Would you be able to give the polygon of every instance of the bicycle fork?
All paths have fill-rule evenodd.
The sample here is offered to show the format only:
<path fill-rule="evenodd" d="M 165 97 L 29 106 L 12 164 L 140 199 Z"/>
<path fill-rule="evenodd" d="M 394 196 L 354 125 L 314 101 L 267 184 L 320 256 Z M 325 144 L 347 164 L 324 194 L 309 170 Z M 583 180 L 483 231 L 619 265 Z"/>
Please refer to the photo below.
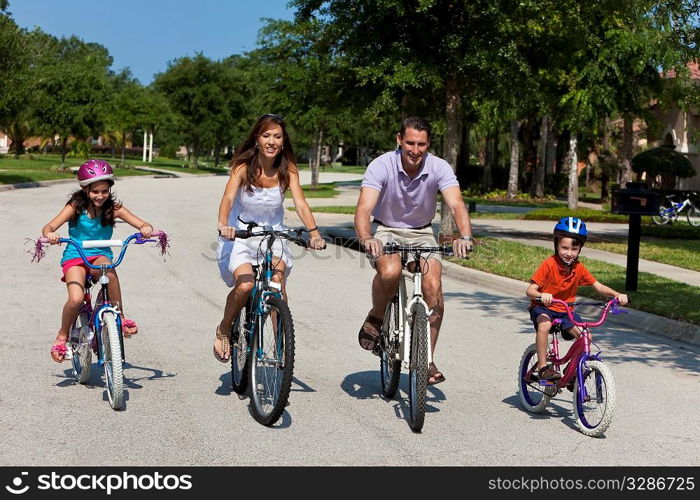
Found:
<path fill-rule="evenodd" d="M 406 304 L 407 295 L 406 288 L 405 277 L 401 277 L 399 285 L 399 302 L 397 307 L 402 313 L 400 316 L 401 327 L 403 331 L 402 339 L 400 343 L 400 350 L 403 369 L 410 370 L 412 357 L 411 355 L 412 339 L 413 332 L 411 327 L 413 319 L 412 310 L 414 304 L 418 304 L 425 308 L 427 325 L 426 326 L 428 358 L 428 363 L 432 363 L 432 348 L 430 324 L 428 319 L 432 312 L 422 298 L 422 276 L 417 272 L 413 277 L 414 285 L 413 296 L 410 302 Z"/>

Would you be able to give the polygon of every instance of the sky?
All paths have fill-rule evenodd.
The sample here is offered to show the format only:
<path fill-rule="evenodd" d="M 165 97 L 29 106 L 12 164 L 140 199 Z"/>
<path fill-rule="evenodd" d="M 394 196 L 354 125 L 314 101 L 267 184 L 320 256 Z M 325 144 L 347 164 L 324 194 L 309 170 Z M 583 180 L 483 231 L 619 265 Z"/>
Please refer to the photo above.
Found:
<path fill-rule="evenodd" d="M 45 32 L 58 37 L 75 35 L 87 42 L 94 42 L 106 47 L 113 58 L 113 71 L 119 71 L 128 66 L 136 78 L 145 85 L 152 83 L 154 74 L 165 71 L 169 61 L 199 52 L 216 61 L 233 54 L 241 54 L 255 48 L 259 29 L 264 25 L 263 18 L 292 20 L 294 11 L 286 7 L 288 0 L 77 0 L 9 0 L 9 13 L 20 27 L 31 29 L 37 26 Z"/>

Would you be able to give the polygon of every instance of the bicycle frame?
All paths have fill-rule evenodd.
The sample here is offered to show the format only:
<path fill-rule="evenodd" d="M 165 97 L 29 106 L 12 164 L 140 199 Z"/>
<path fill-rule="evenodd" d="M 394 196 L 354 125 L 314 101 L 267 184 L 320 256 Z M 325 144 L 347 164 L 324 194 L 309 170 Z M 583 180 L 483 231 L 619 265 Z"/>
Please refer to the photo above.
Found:
<path fill-rule="evenodd" d="M 558 328 L 553 328 L 561 324 L 561 319 L 552 320 L 552 335 L 551 348 L 548 354 L 548 358 L 557 368 L 563 364 L 568 363 L 562 376 L 556 383 L 539 381 L 539 386 L 553 386 L 559 389 L 566 387 L 576 375 L 578 382 L 578 387 L 581 397 L 585 399 L 585 387 L 583 383 L 584 365 L 590 360 L 600 361 L 600 351 L 591 355 L 591 344 L 590 329 L 599 326 L 604 323 L 610 310 L 614 314 L 618 313 L 616 307 L 619 302 L 614 298 L 606 304 L 597 322 L 579 322 L 574 318 L 572 309 L 567 303 L 558 299 L 553 299 L 552 302 L 565 306 L 567 314 L 572 323 L 581 329 L 579 336 L 573 343 L 563 357 L 559 358 L 559 342 L 557 336 Z M 532 369 L 528 376 L 532 374 Z"/>
<path fill-rule="evenodd" d="M 672 202 L 672 206 L 662 212 L 661 211 L 661 215 L 674 219 L 678 218 L 679 214 L 687 208 L 693 204 L 688 197 L 682 202 Z"/>
<path fill-rule="evenodd" d="M 412 273 L 412 278 L 407 277 L 404 273 L 409 271 L 402 271 L 402 275 L 400 279 L 397 292 L 398 298 L 399 324 L 402 325 L 399 335 L 399 358 L 402 362 L 402 367 L 408 370 L 410 358 L 412 329 L 410 327 L 412 317 L 411 311 L 415 303 L 420 303 L 425 309 L 426 313 L 426 317 L 430 317 L 432 311 L 424 300 L 422 292 L 422 273 L 420 266 L 416 266 L 416 271 Z M 407 293 L 407 281 L 410 279 L 413 281 L 413 292 L 410 301 L 406 302 L 408 298 Z M 428 340 L 428 362 L 432 362 L 432 351 L 430 339 Z M 430 333 L 430 328 L 425 329 Z"/>

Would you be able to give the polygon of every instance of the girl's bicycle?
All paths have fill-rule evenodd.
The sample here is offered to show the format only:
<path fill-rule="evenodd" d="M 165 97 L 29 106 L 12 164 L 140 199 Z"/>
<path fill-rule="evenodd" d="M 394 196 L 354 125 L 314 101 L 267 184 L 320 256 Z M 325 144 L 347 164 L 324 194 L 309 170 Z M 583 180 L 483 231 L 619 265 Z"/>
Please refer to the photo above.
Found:
<path fill-rule="evenodd" d="M 578 338 L 573 343 L 564 356 L 560 358 L 557 334 L 561 333 L 565 341 L 574 338 L 569 333 L 561 331 L 560 319 L 553 320 L 551 329 L 552 339 L 547 359 L 557 370 L 567 362 L 562 378 L 556 381 L 543 381 L 537 379 L 537 364 L 536 343 L 527 347 L 521 359 L 518 371 L 518 391 L 521 402 L 527 411 L 535 413 L 542 413 L 552 397 L 565 388 L 573 392 L 574 412 L 578 428 L 587 436 L 599 437 L 606 431 L 613 419 L 616 400 L 616 391 L 612 373 L 599 357 L 600 350 L 592 355 L 590 329 L 601 325 L 606 319 L 608 312 L 612 314 L 627 313 L 618 309 L 618 301 L 615 297 L 602 306 L 603 310 L 598 322 L 576 322 L 570 304 L 554 298 L 552 302 L 565 306 L 570 320 L 582 330 Z"/>
<path fill-rule="evenodd" d="M 687 211 L 686 216 L 688 223 L 693 226 L 700 226 L 700 209 L 691 201 L 690 197 L 698 194 L 694 192 L 686 196 L 685 200 L 681 202 L 674 201 L 675 195 L 668 195 L 661 204 L 658 215 L 652 216 L 653 221 L 659 225 L 676 222 L 683 211 Z"/>
<path fill-rule="evenodd" d="M 235 319 L 230 332 L 232 349 L 231 356 L 232 388 L 239 396 L 249 392 L 253 417 L 261 424 L 271 426 L 280 418 L 288 401 L 294 369 L 294 326 L 289 308 L 282 295 L 282 285 L 272 280 L 274 270 L 273 255 L 273 245 L 278 238 L 288 240 L 306 248 L 309 244 L 300 236 L 308 230 L 304 228 L 276 230 L 269 226 L 260 226 L 254 222 L 241 221 L 248 225 L 248 229 L 235 231 L 236 238 L 262 237 L 260 245 L 265 245 L 262 262 L 252 267 L 255 277 L 253 289 L 246 304 Z"/>
<path fill-rule="evenodd" d="M 437 253 L 445 255 L 452 255 L 452 246 L 429 247 L 401 246 L 392 243 L 384 245 L 384 254 L 400 253 L 403 271 L 396 293 L 387 306 L 379 342 L 375 348 L 375 353 L 380 356 L 380 375 L 383 395 L 388 398 L 393 398 L 397 390 L 402 366 L 409 371 L 409 426 L 415 432 L 420 432 L 424 424 L 428 371 L 432 358 L 429 319 L 431 312 L 423 298 L 422 289 L 423 264 L 419 265 L 413 264 L 426 261 L 420 257 L 424 254 Z M 407 294 L 407 279 L 413 280 L 413 293 L 409 301 Z M 413 256 L 412 265 L 407 266 L 409 256 Z"/>
<path fill-rule="evenodd" d="M 74 377 L 79 383 L 84 384 L 90 379 L 92 352 L 96 353 L 99 366 L 103 367 L 109 403 L 114 410 L 123 410 L 125 401 L 124 394 L 123 365 L 125 359 L 119 303 L 109 301 L 107 271 L 118 267 L 122 261 L 129 243 L 141 244 L 158 240 L 144 238 L 140 233 L 136 233 L 123 240 L 88 240 L 80 242 L 69 238 L 60 238 L 58 242 L 73 245 L 77 250 L 85 265 L 94 270 L 98 270 L 102 273 L 96 282 L 88 272 L 84 289 L 84 301 L 69 336 L 69 341 Z M 83 248 L 121 247 L 120 254 L 113 264 L 94 265 L 88 261 Z M 163 254 L 168 244 L 166 235 L 161 231 L 154 231 L 153 235 L 159 238 Z M 39 238 L 35 255 L 38 261 L 43 255 L 43 251 L 40 247 L 49 241 L 45 238 Z M 101 284 L 93 307 L 90 290 L 95 283 Z"/>

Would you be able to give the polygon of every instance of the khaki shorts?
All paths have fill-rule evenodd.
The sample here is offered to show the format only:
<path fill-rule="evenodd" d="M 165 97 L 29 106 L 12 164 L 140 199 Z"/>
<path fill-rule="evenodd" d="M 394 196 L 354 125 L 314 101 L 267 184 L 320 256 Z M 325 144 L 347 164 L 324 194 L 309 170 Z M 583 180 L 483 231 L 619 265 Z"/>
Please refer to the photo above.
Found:
<path fill-rule="evenodd" d="M 378 225 L 373 237 L 380 240 L 383 244 L 394 243 L 403 246 L 434 247 L 438 246 L 438 244 L 431 226 L 421 229 L 399 228 L 394 228 L 382 225 Z M 432 254 L 423 254 L 424 257 L 436 260 L 442 262 L 442 254 L 438 253 Z M 375 258 L 369 258 L 371 265 L 375 267 Z M 409 261 L 414 259 L 409 257 Z"/>

